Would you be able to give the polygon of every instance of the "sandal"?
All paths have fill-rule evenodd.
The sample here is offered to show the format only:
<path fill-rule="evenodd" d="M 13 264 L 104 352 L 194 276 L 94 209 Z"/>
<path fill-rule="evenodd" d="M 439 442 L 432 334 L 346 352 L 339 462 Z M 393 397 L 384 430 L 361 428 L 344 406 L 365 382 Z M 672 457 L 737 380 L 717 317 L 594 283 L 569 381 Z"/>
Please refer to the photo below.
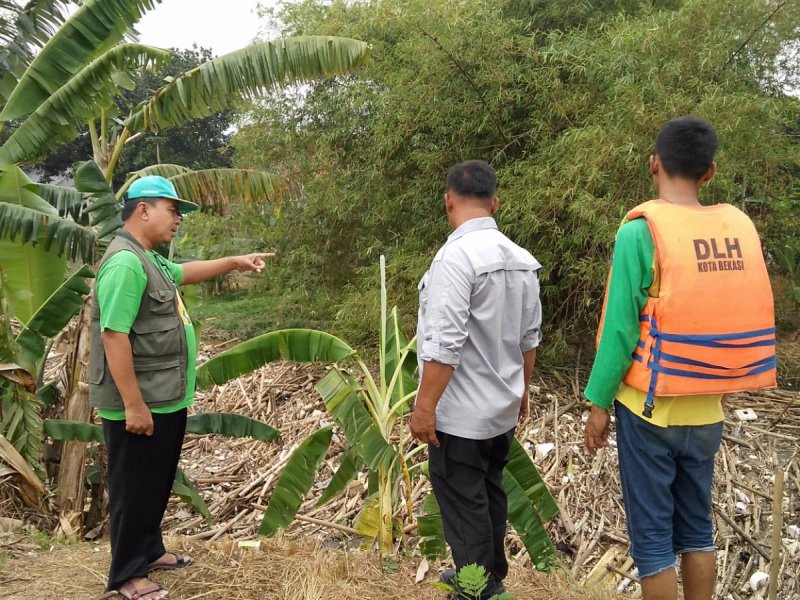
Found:
<path fill-rule="evenodd" d="M 140 588 L 137 588 L 132 582 L 127 582 L 118 590 L 118 594 L 129 600 L 155 600 L 155 597 L 149 597 L 153 594 L 160 592 L 166 592 L 166 595 L 160 596 L 158 600 L 165 600 L 169 598 L 169 594 L 164 588 L 157 584 L 151 582 L 151 583 Z"/>
<path fill-rule="evenodd" d="M 173 553 L 166 553 L 176 557 L 176 562 L 172 563 L 159 563 L 157 560 L 147 566 L 149 571 L 169 570 L 181 569 L 186 567 L 193 563 L 191 558 L 186 556 Z"/>

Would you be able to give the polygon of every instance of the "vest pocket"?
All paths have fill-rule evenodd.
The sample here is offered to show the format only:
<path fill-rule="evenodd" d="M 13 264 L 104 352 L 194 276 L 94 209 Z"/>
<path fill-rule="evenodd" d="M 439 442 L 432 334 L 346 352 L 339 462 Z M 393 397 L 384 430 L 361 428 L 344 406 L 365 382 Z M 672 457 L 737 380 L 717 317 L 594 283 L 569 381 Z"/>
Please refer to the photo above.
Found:
<path fill-rule="evenodd" d="M 176 313 L 175 300 L 176 293 L 174 289 L 157 289 L 146 293 L 150 300 L 149 306 L 151 314 L 156 315 L 170 315 Z"/>
<path fill-rule="evenodd" d="M 136 372 L 136 378 L 146 404 L 157 404 L 178 399 L 181 393 L 183 375 L 181 371 L 181 365 L 179 360 L 172 360 L 168 361 L 135 361 L 134 367 Z"/>
<path fill-rule="evenodd" d="M 179 317 L 174 312 L 170 315 L 154 317 L 137 320 L 132 326 L 131 344 L 134 357 L 168 357 L 172 355 L 180 355 L 182 348 L 183 327 Z"/>

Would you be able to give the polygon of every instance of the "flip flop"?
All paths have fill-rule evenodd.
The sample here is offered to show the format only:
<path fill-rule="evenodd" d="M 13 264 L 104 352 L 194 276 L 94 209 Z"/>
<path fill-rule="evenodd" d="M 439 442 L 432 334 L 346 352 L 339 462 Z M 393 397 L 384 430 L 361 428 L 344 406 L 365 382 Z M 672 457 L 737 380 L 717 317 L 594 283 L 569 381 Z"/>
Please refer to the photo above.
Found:
<path fill-rule="evenodd" d="M 160 564 L 156 561 L 148 565 L 148 570 L 150 571 L 169 570 L 182 569 L 193 563 L 192 559 L 186 556 L 173 553 L 166 553 L 171 554 L 176 557 L 176 562 L 172 563 Z"/>
<path fill-rule="evenodd" d="M 152 583 L 141 588 L 136 588 L 132 583 L 128 582 L 118 589 L 118 594 L 129 600 L 151 600 L 146 597 L 152 594 L 162 591 L 166 591 L 162 586 Z M 166 596 L 163 596 L 163 600 L 169 599 L 169 595 L 168 591 Z"/>

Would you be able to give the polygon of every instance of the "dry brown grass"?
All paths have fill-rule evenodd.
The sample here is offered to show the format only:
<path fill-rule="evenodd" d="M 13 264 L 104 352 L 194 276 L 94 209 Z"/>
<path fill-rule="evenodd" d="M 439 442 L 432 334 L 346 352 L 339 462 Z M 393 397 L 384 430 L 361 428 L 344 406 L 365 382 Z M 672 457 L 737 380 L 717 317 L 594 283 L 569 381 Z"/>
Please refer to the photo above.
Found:
<path fill-rule="evenodd" d="M 436 569 L 432 569 L 421 583 L 413 583 L 421 559 L 411 558 L 382 569 L 378 555 L 372 552 L 322 549 L 312 543 L 270 539 L 262 540 L 260 550 L 240 549 L 234 541 L 200 542 L 182 538 L 171 538 L 169 547 L 193 556 L 195 563 L 187 569 L 153 574 L 153 579 L 170 590 L 171 600 L 243 600 L 247 599 L 282 600 L 349 600 L 369 598 L 416 600 L 443 600 L 446 594 L 430 585 L 439 578 Z M 18 600 L 85 600 L 99 597 L 103 592 L 110 556 L 107 544 L 98 545 L 81 543 L 54 547 L 50 550 L 11 558 L 0 571 L 0 587 L 3 597 Z M 506 581 L 508 589 L 519 599 L 538 600 L 599 600 L 607 595 L 587 594 L 571 589 L 563 580 L 534 573 L 530 569 L 514 566 Z"/>

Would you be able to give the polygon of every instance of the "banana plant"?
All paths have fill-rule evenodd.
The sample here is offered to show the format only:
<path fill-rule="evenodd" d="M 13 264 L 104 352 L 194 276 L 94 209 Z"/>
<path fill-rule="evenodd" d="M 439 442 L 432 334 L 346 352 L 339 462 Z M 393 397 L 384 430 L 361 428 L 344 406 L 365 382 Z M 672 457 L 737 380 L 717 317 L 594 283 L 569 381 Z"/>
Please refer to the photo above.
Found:
<path fill-rule="evenodd" d="M 39 312 L 44 302 L 72 279 L 67 265 L 94 264 L 104 244 L 120 226 L 118 197 L 108 185 L 125 144 L 137 135 L 196 120 L 234 105 L 239 100 L 265 94 L 278 87 L 352 71 L 369 60 L 369 44 L 345 38 L 311 36 L 260 43 L 207 62 L 177 78 L 171 79 L 127 115 L 120 114 L 113 100 L 121 88 L 131 86 L 130 72 L 166 61 L 170 52 L 136 43 L 134 24 L 161 0 L 85 0 L 81 1 L 31 0 L 23 4 L 0 1 L 4 17 L 0 22 L 0 185 L 0 268 L 5 274 L 9 315 L 25 325 L 24 354 L 11 350 L 14 339 L 0 345 L 4 350 L 0 362 L 13 365 L 13 371 L 0 371 L 0 379 L 11 382 L 2 388 L 13 388 L 14 407 L 25 404 L 24 420 L 15 413 L 1 422 L 26 434 L 19 439 L 32 439 L 36 433 L 36 419 L 26 418 L 38 410 L 31 398 L 46 388 L 26 387 L 7 373 L 26 372 L 25 382 L 36 381 L 41 362 L 46 355 L 38 355 L 42 345 L 31 331 L 49 338 L 54 327 L 46 335 L 27 325 L 35 313 L 42 323 L 51 318 L 50 312 Z M 261 202 L 274 201 L 281 193 L 283 182 L 264 173 L 213 170 L 185 174 L 175 182 L 181 192 L 198 199 L 221 213 L 225 204 L 243 198 Z M 95 160 L 79 164 L 74 173 L 74 190 L 32 183 L 16 165 L 41 156 L 76 137 L 83 125 L 88 125 Z M 81 371 L 77 360 L 70 368 L 69 388 L 86 403 L 78 378 Z M 35 461 L 38 452 L 30 451 L 27 457 Z M 79 5 L 70 15 L 68 4 Z"/>
<path fill-rule="evenodd" d="M 397 307 L 388 312 L 385 279 L 385 258 L 380 258 L 381 313 L 378 372 L 374 375 L 356 350 L 341 339 L 326 332 L 307 329 L 289 329 L 270 332 L 239 344 L 206 362 L 198 371 L 198 385 L 205 387 L 220 385 L 273 361 L 281 360 L 330 363 L 334 365 L 315 387 L 333 420 L 349 444 L 339 460 L 339 467 L 316 504 L 322 505 L 343 493 L 350 482 L 366 468 L 370 490 L 353 526 L 368 540 L 376 542 L 382 553 L 391 553 L 396 540 L 415 519 L 411 503 L 412 481 L 427 464 L 414 459 L 426 446 L 415 444 L 407 432 L 408 402 L 415 396 L 417 385 L 414 375 L 416 368 L 415 340 L 407 340 L 403 333 Z M 504 477 L 509 499 L 509 519 L 517 530 L 536 564 L 547 568 L 554 562 L 554 548 L 543 523 L 558 513 L 557 506 L 528 455 L 519 443 L 515 441 Z M 313 484 L 316 472 L 329 449 L 333 430 L 328 426 L 315 431 L 294 451 L 276 484 L 260 526 L 260 535 L 271 535 L 292 522 Z M 421 551 L 428 556 L 444 554 L 441 519 L 432 494 L 423 503 L 423 513 L 418 524 L 422 538 Z"/>
<path fill-rule="evenodd" d="M 228 413 L 201 413 L 187 417 L 186 432 L 199 435 L 209 435 L 213 434 L 238 438 L 250 438 L 264 442 L 272 442 L 280 436 L 280 432 L 266 423 L 245 416 Z M 44 432 L 55 440 L 105 444 L 102 427 L 95 424 L 59 419 L 48 419 L 43 422 Z M 179 468 L 176 473 L 172 489 L 173 493 L 203 516 L 209 525 L 213 523 L 213 518 L 206 504 L 187 475 Z"/>

